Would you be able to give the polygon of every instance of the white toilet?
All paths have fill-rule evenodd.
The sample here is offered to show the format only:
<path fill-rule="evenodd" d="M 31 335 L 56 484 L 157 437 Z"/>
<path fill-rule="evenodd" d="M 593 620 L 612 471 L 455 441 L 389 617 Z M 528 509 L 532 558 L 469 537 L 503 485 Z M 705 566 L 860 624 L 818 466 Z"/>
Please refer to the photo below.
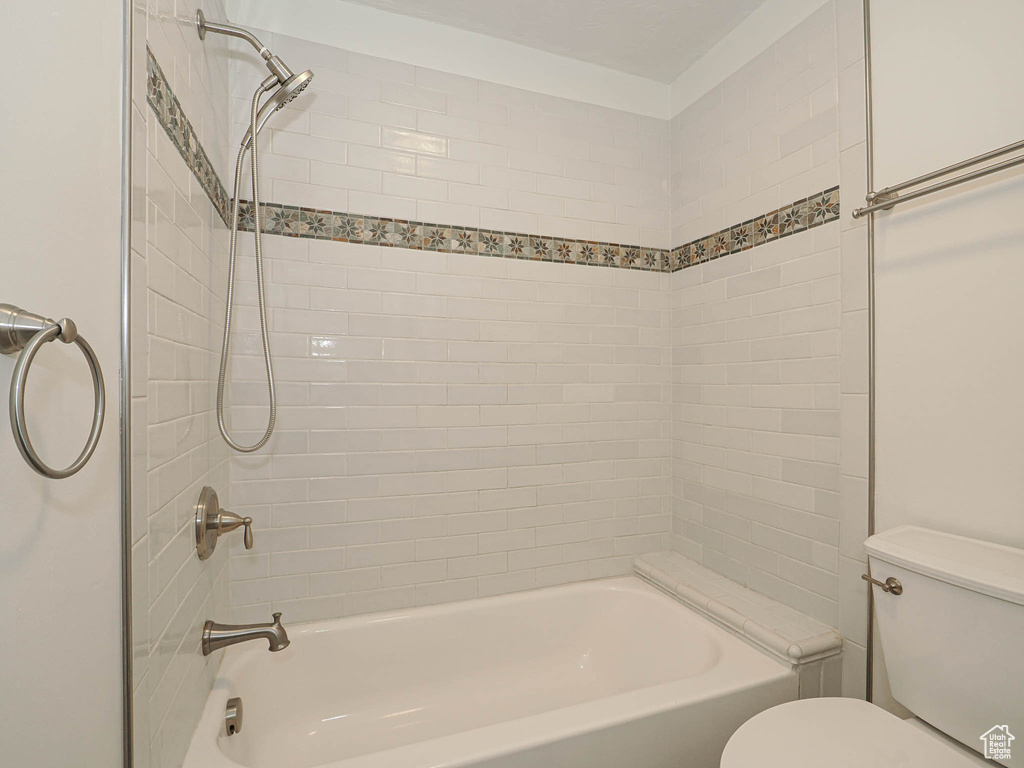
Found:
<path fill-rule="evenodd" d="M 905 721 L 863 700 L 834 698 L 807 699 L 774 707 L 750 719 L 730 738 L 722 757 L 720 768 L 969 768 L 979 765 L 1024 766 L 1024 550 L 905 525 L 871 537 L 865 542 L 872 577 L 882 582 L 895 577 L 903 587 L 899 595 L 874 586 L 875 608 L 892 695 L 918 716 Z M 982 756 L 984 749 L 1009 745 L 1010 757 L 998 753 L 993 761 Z"/>

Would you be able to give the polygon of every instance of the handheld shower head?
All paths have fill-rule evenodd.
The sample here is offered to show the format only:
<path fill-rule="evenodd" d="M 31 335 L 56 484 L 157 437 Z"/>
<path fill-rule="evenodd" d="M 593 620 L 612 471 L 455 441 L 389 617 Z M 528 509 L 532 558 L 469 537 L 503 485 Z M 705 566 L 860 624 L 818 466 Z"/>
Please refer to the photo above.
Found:
<path fill-rule="evenodd" d="M 312 71 L 306 70 L 296 75 L 249 31 L 234 25 L 207 22 L 202 10 L 196 10 L 196 28 L 201 41 L 210 32 L 244 39 L 255 48 L 272 74 L 261 83 L 252 97 L 249 116 L 249 126 L 237 155 L 232 206 L 228 280 L 223 341 L 217 387 L 216 413 L 219 430 L 226 443 L 237 452 L 250 453 L 259 450 L 270 440 L 276 423 L 277 407 L 264 289 L 259 190 L 259 149 L 256 137 L 271 115 L 286 105 L 306 89 L 313 76 Z M 225 419 L 224 398 L 230 345 L 237 245 L 240 215 L 240 195 L 245 155 L 250 150 L 251 157 L 253 226 L 260 325 L 270 405 L 267 427 L 262 437 L 251 445 L 240 445 L 230 436 Z M 275 88 L 266 102 L 260 105 L 261 98 Z"/>
<path fill-rule="evenodd" d="M 274 93 L 260 109 L 257 118 L 257 133 L 262 130 L 265 124 L 272 114 L 289 103 L 305 90 L 314 75 L 310 69 L 292 76 L 282 83 Z M 242 140 L 241 145 L 244 148 L 248 146 L 252 138 L 252 130 L 250 126 Z"/>
<path fill-rule="evenodd" d="M 306 70 L 297 75 L 292 75 L 281 87 L 275 94 L 274 99 L 281 99 L 280 103 L 277 108 L 281 108 L 289 103 L 302 93 L 309 84 L 314 75 L 311 70 Z"/>

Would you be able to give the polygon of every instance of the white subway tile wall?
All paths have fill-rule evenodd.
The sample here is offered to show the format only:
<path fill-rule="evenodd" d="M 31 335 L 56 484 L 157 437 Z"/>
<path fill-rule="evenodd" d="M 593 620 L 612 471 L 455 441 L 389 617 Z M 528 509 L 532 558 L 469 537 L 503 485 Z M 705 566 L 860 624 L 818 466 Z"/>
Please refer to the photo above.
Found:
<path fill-rule="evenodd" d="M 209 199 L 146 103 L 146 45 L 152 50 L 215 166 L 223 174 L 228 124 L 228 45 L 211 38 L 204 45 L 183 21 L 195 15 L 195 3 L 178 3 L 177 15 L 153 0 L 133 3 L 133 198 L 131 285 L 132 557 L 134 765 L 138 768 L 176 768 L 181 765 L 221 656 L 202 657 L 198 641 L 204 619 L 229 617 L 227 552 L 223 549 L 203 564 L 196 557 L 192 520 L 201 486 L 214 485 L 226 502 L 229 492 L 227 451 L 219 436 L 212 413 L 216 352 L 222 323 L 227 241 L 225 228 Z M 218 0 L 199 4 L 210 17 L 223 18 L 223 6 Z"/>
<path fill-rule="evenodd" d="M 663 274 L 272 237 L 267 238 L 269 305 L 279 404 L 277 430 L 264 455 L 234 457 L 231 465 L 234 508 L 256 520 L 258 549 L 250 553 L 236 546 L 231 559 L 231 598 L 236 620 L 258 619 L 277 609 L 295 621 L 462 599 L 629 572 L 633 554 L 664 548 L 669 527 L 669 276 Z M 242 282 L 238 353 L 232 360 L 231 419 L 240 435 L 256 435 L 266 423 L 266 393 L 254 306 L 255 284 Z"/>
<path fill-rule="evenodd" d="M 674 479 L 674 516 L 675 548 L 687 557 L 833 627 L 838 625 L 838 563 L 840 491 L 840 300 L 839 223 L 834 223 L 673 275 Z"/>
<path fill-rule="evenodd" d="M 448 601 L 630 572 L 634 555 L 668 548 L 847 634 L 843 690 L 856 696 L 863 675 L 865 591 L 858 580 L 866 520 L 864 230 L 846 219 L 669 275 L 271 236 L 265 236 L 268 300 L 279 409 L 276 434 L 260 455 L 228 457 L 212 415 L 225 285 L 226 235 L 212 207 L 145 105 L 136 94 L 136 217 L 133 266 L 133 396 L 137 725 L 150 735 L 139 764 L 177 768 L 215 669 L 193 643 L 204 618 L 265 621 L 272 610 L 283 610 L 287 623 Z M 278 35 L 260 34 L 291 66 L 316 70 L 309 92 L 278 114 L 261 137 L 262 199 L 290 205 L 663 248 L 679 245 L 842 182 L 847 201 L 862 197 L 863 136 L 856 80 L 859 26 L 850 0 L 834 0 L 671 122 L 660 121 L 391 62 Z M 188 27 L 152 10 L 141 28 L 225 182 L 235 138 L 242 136 L 262 64 L 243 48 L 199 48 Z M 229 400 L 232 431 L 243 441 L 263 434 L 267 405 L 249 233 L 242 236 Z M 207 563 L 197 561 L 188 531 L 192 505 L 205 483 L 256 523 L 255 550 L 229 539 Z"/>
<path fill-rule="evenodd" d="M 864 267 L 863 240 L 847 250 L 837 222 L 672 274 L 673 370 L 673 546 L 677 551 L 711 569 L 833 627 L 839 627 L 841 613 L 862 639 L 865 604 L 850 574 L 861 566 L 840 558 L 841 538 L 849 538 L 857 553 L 866 532 L 861 483 L 843 477 L 848 463 L 863 474 L 858 448 L 840 436 L 864 435 L 863 400 L 848 401 L 847 391 L 865 393 L 866 330 L 844 311 L 862 306 L 863 282 L 853 283 L 840 263 L 841 238 L 853 271 Z M 672 121 L 673 163 L 672 229 L 675 243 L 713 231 L 840 181 L 836 6 L 830 2 L 757 58 Z M 843 186 L 844 200 L 863 197 Z"/>
<path fill-rule="evenodd" d="M 371 57 L 268 32 L 271 48 L 294 67 L 311 67 L 316 75 L 305 93 L 277 116 L 261 135 L 265 201 L 427 222 L 662 248 L 668 247 L 668 122 Z M 259 60 L 247 55 L 234 60 L 231 79 L 233 135 L 243 135 L 249 122 L 251 96 L 263 77 Z"/>
<path fill-rule="evenodd" d="M 236 619 L 255 620 L 276 609 L 296 621 L 480 596 L 627 572 L 634 554 L 666 547 L 669 527 L 669 299 L 667 275 L 271 237 L 267 241 L 269 298 L 279 400 L 278 430 L 266 455 L 234 458 L 231 470 L 235 507 L 253 516 L 261 533 L 258 552 L 234 551 L 231 598 Z M 668 123 L 382 60 L 273 34 L 273 49 L 293 65 L 316 70 L 309 92 L 280 114 L 263 144 L 264 200 L 359 213 L 663 247 L 668 245 Z M 259 348 L 254 282 L 243 282 L 240 292 L 238 355 L 232 360 L 231 415 L 235 429 L 257 431 L 266 423 L 266 397 Z M 234 132 L 244 133 L 257 68 L 241 59 L 232 71 Z"/>
<path fill-rule="evenodd" d="M 835 2 L 829 2 L 749 63 L 671 120 L 671 217 L 672 245 L 676 246 L 713 233 L 835 185 L 839 177 L 838 96 L 836 49 Z"/>

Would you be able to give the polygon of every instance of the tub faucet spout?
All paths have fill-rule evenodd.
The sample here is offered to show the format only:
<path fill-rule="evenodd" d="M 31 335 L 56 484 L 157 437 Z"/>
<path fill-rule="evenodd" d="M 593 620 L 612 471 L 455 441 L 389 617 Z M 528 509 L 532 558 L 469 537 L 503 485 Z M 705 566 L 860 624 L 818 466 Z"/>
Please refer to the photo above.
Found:
<path fill-rule="evenodd" d="M 284 627 L 280 622 L 282 614 L 278 612 L 273 614 L 273 622 L 265 624 L 227 625 L 217 624 L 209 620 L 205 622 L 202 640 L 202 649 L 203 655 L 208 655 L 219 649 L 250 640 L 264 638 L 269 641 L 269 651 L 274 652 L 282 650 L 288 646 L 290 642 Z"/>

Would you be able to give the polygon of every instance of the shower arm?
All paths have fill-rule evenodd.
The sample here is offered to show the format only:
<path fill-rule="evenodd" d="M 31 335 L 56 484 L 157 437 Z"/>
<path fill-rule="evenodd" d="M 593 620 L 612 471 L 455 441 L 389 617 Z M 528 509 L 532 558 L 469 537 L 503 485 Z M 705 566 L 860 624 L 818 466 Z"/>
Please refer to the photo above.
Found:
<path fill-rule="evenodd" d="M 294 74 L 284 63 L 280 58 L 273 54 L 257 37 L 247 30 L 238 26 L 207 21 L 204 12 L 200 8 L 196 14 L 196 25 L 198 34 L 201 40 L 205 40 L 206 34 L 211 32 L 241 39 L 246 41 L 253 46 L 264 60 L 267 66 L 282 84 Z"/>

